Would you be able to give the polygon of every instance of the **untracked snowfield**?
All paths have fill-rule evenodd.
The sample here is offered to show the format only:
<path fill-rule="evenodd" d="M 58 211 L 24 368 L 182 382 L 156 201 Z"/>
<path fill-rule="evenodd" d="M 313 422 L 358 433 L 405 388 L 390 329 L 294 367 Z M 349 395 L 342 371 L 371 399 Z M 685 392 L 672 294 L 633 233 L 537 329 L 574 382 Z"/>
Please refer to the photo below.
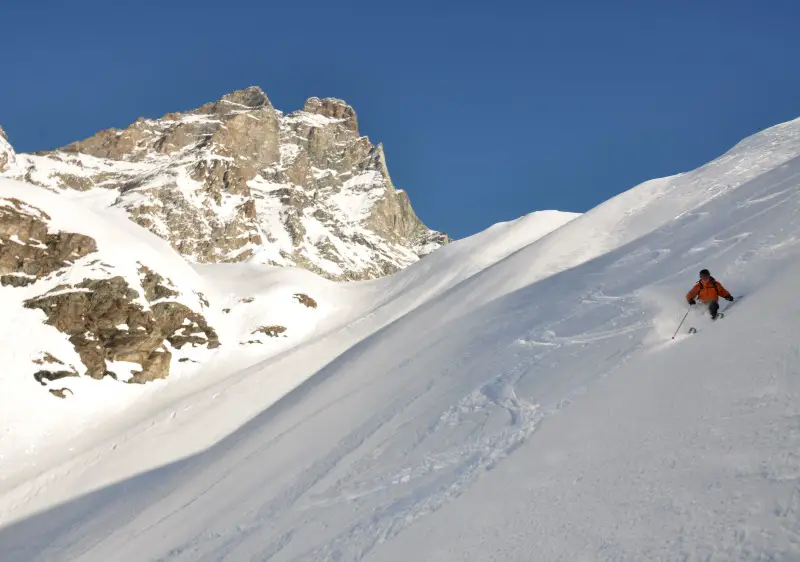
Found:
<path fill-rule="evenodd" d="M 180 379 L 147 398 L 147 407 L 122 412 L 94 433 L 67 441 L 74 454 L 43 458 L 15 473 L 0 490 L 0 560 L 7 561 L 484 561 L 577 560 L 800 561 L 800 120 L 767 129 L 699 170 L 642 184 L 580 216 L 555 213 L 534 214 L 445 247 L 391 278 L 341 287 L 287 271 L 256 281 L 245 265 L 236 274 L 209 267 L 196 270 L 220 297 L 264 282 L 264 291 L 279 290 L 283 283 L 307 283 L 329 308 L 300 342 L 244 368 L 223 368 L 231 358 L 214 358 L 202 375 Z M 694 309 L 675 341 L 670 338 L 686 310 L 684 298 L 704 266 L 738 298 L 718 324 Z"/>

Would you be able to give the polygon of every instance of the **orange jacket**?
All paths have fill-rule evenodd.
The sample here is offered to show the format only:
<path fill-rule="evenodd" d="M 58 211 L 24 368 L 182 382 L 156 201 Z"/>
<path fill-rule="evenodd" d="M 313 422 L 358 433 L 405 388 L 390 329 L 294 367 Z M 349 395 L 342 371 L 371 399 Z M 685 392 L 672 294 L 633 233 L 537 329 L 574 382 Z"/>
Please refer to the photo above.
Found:
<path fill-rule="evenodd" d="M 731 294 L 724 288 L 722 284 L 717 281 L 712 277 L 705 285 L 702 280 L 698 281 L 692 289 L 687 293 L 686 297 L 687 301 L 691 299 L 698 299 L 703 302 L 718 301 L 719 297 L 727 298 Z"/>

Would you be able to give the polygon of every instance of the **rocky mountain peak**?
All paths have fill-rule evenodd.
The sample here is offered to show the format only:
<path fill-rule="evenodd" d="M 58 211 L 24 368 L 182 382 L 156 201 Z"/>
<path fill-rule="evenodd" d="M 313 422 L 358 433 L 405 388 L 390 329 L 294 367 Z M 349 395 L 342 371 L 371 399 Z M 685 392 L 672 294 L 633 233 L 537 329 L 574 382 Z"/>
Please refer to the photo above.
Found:
<path fill-rule="evenodd" d="M 272 109 L 273 106 L 267 96 L 260 87 L 252 86 L 245 89 L 232 92 L 225 95 L 219 100 L 205 105 L 191 113 L 203 113 L 226 114 L 237 111 L 258 109 L 264 107 Z"/>
<path fill-rule="evenodd" d="M 267 96 L 260 87 L 252 86 L 245 89 L 232 92 L 223 96 L 222 101 L 244 106 L 251 109 L 255 109 L 264 106 L 268 106 L 272 107 L 270 102 Z"/>
<path fill-rule="evenodd" d="M 358 133 L 358 126 L 356 113 L 354 109 L 342 100 L 334 98 L 329 98 L 321 99 L 316 97 L 312 97 L 305 102 L 304 109 L 305 112 L 333 119 L 342 120 L 344 127 L 351 131 Z"/>
<path fill-rule="evenodd" d="M 170 242 L 187 259 L 197 262 L 230 262 L 253 261 L 275 265 L 304 267 L 334 280 L 366 279 L 383 276 L 406 266 L 448 241 L 445 235 L 428 229 L 416 216 L 405 192 L 395 190 L 388 173 L 383 146 L 359 134 L 355 109 L 335 98 L 309 98 L 303 110 L 286 114 L 276 111 L 261 88 L 252 87 L 227 94 L 220 99 L 184 113 L 169 113 L 158 119 L 140 118 L 123 130 L 109 129 L 55 151 L 17 156 L 19 162 L 6 175 L 57 190 L 107 189 L 116 192 L 114 206 L 125 209 L 132 220 Z"/>
<path fill-rule="evenodd" d="M 4 130 L 0 126 L 0 173 L 4 172 L 11 167 L 15 160 L 15 153 L 12 147 L 8 141 L 8 138 Z"/>

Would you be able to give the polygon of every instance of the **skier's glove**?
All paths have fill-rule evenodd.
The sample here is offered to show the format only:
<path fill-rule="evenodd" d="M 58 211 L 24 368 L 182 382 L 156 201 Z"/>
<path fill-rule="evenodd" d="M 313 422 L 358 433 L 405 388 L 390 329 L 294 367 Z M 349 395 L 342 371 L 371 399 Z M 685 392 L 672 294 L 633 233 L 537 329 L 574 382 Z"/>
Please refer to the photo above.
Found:
<path fill-rule="evenodd" d="M 696 300 L 693 298 L 688 300 L 689 305 L 696 305 Z"/>
<path fill-rule="evenodd" d="M 733 301 L 734 299 L 734 297 L 730 295 L 729 295 L 725 297 L 724 298 L 728 301 Z"/>

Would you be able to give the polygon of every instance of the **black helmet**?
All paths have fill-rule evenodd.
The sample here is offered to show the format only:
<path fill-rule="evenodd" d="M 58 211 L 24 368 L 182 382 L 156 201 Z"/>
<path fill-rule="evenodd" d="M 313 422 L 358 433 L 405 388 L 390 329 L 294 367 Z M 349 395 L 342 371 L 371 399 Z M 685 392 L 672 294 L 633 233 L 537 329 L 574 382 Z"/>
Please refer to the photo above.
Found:
<path fill-rule="evenodd" d="M 699 274 L 700 276 L 701 277 L 706 276 L 710 276 L 710 273 L 708 269 L 702 269 Z"/>

